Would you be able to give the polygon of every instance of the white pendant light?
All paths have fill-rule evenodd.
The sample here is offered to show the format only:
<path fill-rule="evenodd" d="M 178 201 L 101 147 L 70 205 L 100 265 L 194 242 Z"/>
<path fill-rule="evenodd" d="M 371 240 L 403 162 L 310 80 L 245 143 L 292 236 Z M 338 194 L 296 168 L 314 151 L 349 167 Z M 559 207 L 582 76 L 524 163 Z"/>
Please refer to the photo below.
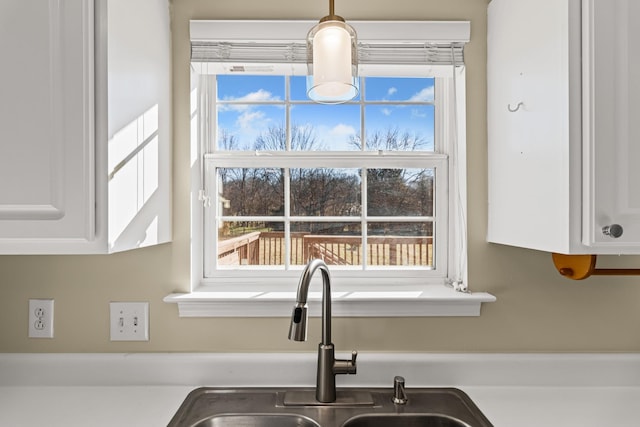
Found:
<path fill-rule="evenodd" d="M 318 24 L 309 31 L 307 38 L 307 61 L 308 65 L 307 88 L 307 96 L 315 102 L 327 104 L 336 104 L 346 102 L 353 99 L 358 95 L 359 89 L 357 74 L 358 63 L 357 46 L 357 39 L 355 31 L 343 18 L 334 14 L 334 1 L 330 0 L 330 7 L 329 14 L 321 19 Z"/>

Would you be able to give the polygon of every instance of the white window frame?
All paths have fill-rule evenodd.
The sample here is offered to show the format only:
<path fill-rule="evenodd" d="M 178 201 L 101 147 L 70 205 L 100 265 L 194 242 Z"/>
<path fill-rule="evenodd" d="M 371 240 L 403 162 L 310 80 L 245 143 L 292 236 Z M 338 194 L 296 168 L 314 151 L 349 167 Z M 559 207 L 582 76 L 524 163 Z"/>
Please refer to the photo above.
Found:
<path fill-rule="evenodd" d="M 446 145 L 441 134 L 449 115 L 438 112 L 443 107 L 441 100 L 441 82 L 437 80 L 435 92 L 435 128 L 437 133 L 434 138 L 435 151 L 407 152 L 354 151 L 338 152 L 323 151 L 305 152 L 296 151 L 260 153 L 222 151 L 204 155 L 204 188 L 207 195 L 219 194 L 213 169 L 217 166 L 224 167 L 296 168 L 301 167 L 313 168 L 320 167 L 360 169 L 364 167 L 381 168 L 400 168 L 433 169 L 435 173 L 434 199 L 444 201 L 448 200 L 448 185 L 449 181 L 448 158 Z M 360 287 L 374 289 L 388 284 L 391 279 L 400 280 L 408 284 L 422 285 L 426 283 L 442 284 L 449 275 L 447 261 L 449 257 L 447 247 L 448 213 L 449 203 L 435 203 L 434 221 L 435 227 L 435 268 L 417 267 L 413 268 L 371 267 L 360 269 L 330 266 L 335 283 L 334 289 Z M 204 278 L 201 283 L 214 291 L 219 284 L 233 284 L 236 289 L 263 287 L 271 290 L 298 278 L 304 266 L 291 266 L 285 271 L 282 266 L 267 267 L 263 266 L 243 266 L 238 269 L 218 268 L 204 261 Z M 216 243 L 212 229 L 204 233 L 203 260 L 216 260 Z M 205 76 L 211 83 L 203 85 L 208 92 L 203 96 L 207 111 L 216 111 L 215 97 L 211 90 L 216 76 Z M 204 227 L 211 226 L 219 218 L 215 202 L 212 197 L 211 205 L 204 208 Z M 333 218 L 333 221 L 367 222 L 384 221 L 403 221 L 403 217 L 372 217 L 353 219 Z M 200 141 L 200 147 L 214 147 L 215 141 Z M 323 221 L 332 219 L 300 217 L 301 221 Z M 265 218 L 247 218 L 240 219 L 260 221 Z M 358 101 L 353 103 L 367 105 L 364 101 Z M 209 133 L 205 138 L 214 138 Z M 361 194 L 366 198 L 366 191 Z M 227 218 L 230 222 L 235 218 Z"/>
<path fill-rule="evenodd" d="M 429 76 L 436 77 L 435 111 L 436 147 L 443 151 L 441 156 L 430 155 L 439 163 L 438 174 L 447 169 L 448 205 L 435 216 L 445 215 L 438 220 L 446 222 L 446 236 L 436 236 L 436 249 L 438 238 L 448 241 L 445 257 L 448 261 L 444 272 L 428 280 L 424 279 L 424 270 L 416 270 L 416 274 L 408 273 L 399 284 L 397 272 L 376 269 L 376 278 L 354 279 L 354 275 L 362 277 L 362 270 L 352 271 L 330 267 L 332 276 L 333 311 L 335 316 L 476 316 L 480 314 L 481 303 L 496 300 L 491 294 L 468 292 L 466 261 L 466 192 L 465 85 L 465 66 L 449 67 L 429 67 Z M 299 274 L 303 268 L 277 272 L 275 278 L 263 280 L 264 273 L 241 270 L 225 271 L 219 269 L 216 278 L 204 279 L 204 223 L 207 200 L 203 185 L 205 162 L 202 155 L 202 144 L 211 140 L 210 126 L 198 126 L 198 111 L 216 111 L 206 107 L 212 102 L 206 91 L 198 96 L 199 74 L 216 74 L 220 72 L 219 64 L 204 63 L 192 68 L 192 133 L 191 137 L 192 157 L 192 287 L 190 293 L 169 295 L 164 301 L 178 304 L 180 317 L 240 317 L 288 316 L 294 298 Z M 397 37 L 397 29 L 402 28 L 408 34 L 419 33 L 423 29 L 420 23 L 405 23 L 399 28 L 394 22 L 387 26 L 379 22 L 374 26 L 354 26 L 360 36 L 362 28 L 375 28 L 380 38 L 393 34 Z M 237 32 L 243 26 L 236 22 L 226 27 L 245 37 L 258 39 L 265 33 L 264 22 L 243 21 L 246 32 Z M 286 38 L 287 33 L 301 26 L 300 22 L 279 21 L 269 29 L 283 32 L 278 38 Z M 370 153 L 373 163 L 384 161 L 385 167 L 394 167 L 394 153 Z M 380 67 L 368 66 L 368 75 L 387 75 L 390 64 Z M 201 22 L 192 22 L 192 39 L 207 32 Z M 220 37 L 229 21 L 218 21 L 210 32 L 215 33 L 212 37 Z M 416 69 L 392 66 L 396 75 L 416 75 Z M 313 285 L 309 300 L 320 299 L 319 285 Z M 310 306 L 310 315 L 319 315 L 319 308 L 312 302 Z M 291 74 L 299 74 L 301 69 L 295 67 L 285 71 Z M 277 67 L 271 71 L 276 74 L 283 74 L 283 67 Z M 347 153 L 339 153 L 345 155 L 345 164 L 353 164 Z M 216 118 L 203 116 L 201 121 L 208 122 Z M 442 178 L 436 177 L 436 185 L 442 185 Z M 425 77 L 423 68 L 419 73 Z"/>

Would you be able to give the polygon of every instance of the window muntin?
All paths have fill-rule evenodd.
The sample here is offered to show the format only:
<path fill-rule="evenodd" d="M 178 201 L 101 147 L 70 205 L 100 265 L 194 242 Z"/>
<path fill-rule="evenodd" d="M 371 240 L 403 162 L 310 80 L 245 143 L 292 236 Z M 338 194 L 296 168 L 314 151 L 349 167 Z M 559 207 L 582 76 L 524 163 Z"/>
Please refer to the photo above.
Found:
<path fill-rule="evenodd" d="M 207 194 L 219 194 L 205 218 L 205 277 L 214 278 L 256 270 L 299 270 L 309 255 L 323 257 L 327 263 L 341 269 L 356 270 L 366 275 L 368 270 L 385 269 L 390 271 L 423 270 L 425 274 L 446 275 L 446 256 L 435 257 L 435 242 L 445 247 L 440 253 L 446 253 L 446 218 L 437 219 L 435 205 L 436 173 L 440 183 L 447 183 L 447 156 L 436 154 L 439 148 L 435 137 L 436 119 L 435 78 L 364 78 L 361 84 L 362 98 L 346 104 L 329 106 L 310 103 L 304 93 L 304 78 L 296 77 L 268 76 L 268 85 L 258 83 L 266 76 L 217 76 L 214 134 L 218 148 L 206 156 L 207 176 L 218 176 L 208 180 Z M 258 236 L 253 255 L 239 253 L 244 249 L 228 251 L 230 239 L 238 245 L 244 235 Z M 244 176 L 244 198 L 232 193 L 240 184 L 228 178 Z M 446 185 L 442 185 L 439 203 L 446 208 Z M 373 155 L 390 151 L 396 153 L 391 160 Z M 224 156 L 225 149 L 233 151 L 236 155 Z M 442 231 L 439 240 L 433 237 L 436 230 Z M 217 233 L 207 232 L 215 226 Z M 360 137 L 365 134 L 364 148 Z"/>

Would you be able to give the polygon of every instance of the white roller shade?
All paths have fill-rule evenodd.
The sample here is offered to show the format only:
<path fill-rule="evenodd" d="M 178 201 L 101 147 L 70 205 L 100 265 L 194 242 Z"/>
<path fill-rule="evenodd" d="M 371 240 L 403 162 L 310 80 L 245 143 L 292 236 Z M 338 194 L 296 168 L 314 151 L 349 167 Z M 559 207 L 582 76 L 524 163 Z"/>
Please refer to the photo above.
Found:
<path fill-rule="evenodd" d="M 196 71 L 202 74 L 234 74 L 239 73 L 301 75 L 306 74 L 307 53 L 305 36 L 316 21 L 190 21 L 191 41 L 191 61 Z M 470 25 L 468 21 L 406 21 L 402 22 L 368 21 L 349 21 L 358 34 L 359 75 L 385 75 L 390 73 L 396 76 L 417 74 L 435 76 L 450 75 L 453 64 L 464 65 L 464 44 L 469 41 Z"/>

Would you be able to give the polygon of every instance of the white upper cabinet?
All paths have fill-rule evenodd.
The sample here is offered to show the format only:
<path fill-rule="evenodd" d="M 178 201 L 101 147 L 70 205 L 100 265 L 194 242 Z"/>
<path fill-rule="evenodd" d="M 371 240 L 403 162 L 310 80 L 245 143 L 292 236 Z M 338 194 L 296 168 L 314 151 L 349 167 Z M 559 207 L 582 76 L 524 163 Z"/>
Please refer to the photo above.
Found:
<path fill-rule="evenodd" d="M 14 1 L 3 0 L 0 4 L 0 50 L 3 60 L 0 77 L 0 236 L 11 245 L 23 239 L 67 239 L 91 241 L 95 238 L 94 210 L 89 208 L 95 201 L 94 178 L 94 137 L 93 98 L 94 71 L 92 41 L 93 21 L 92 8 L 82 2 Z"/>
<path fill-rule="evenodd" d="M 640 152 L 638 124 L 640 118 L 640 91 L 637 78 L 640 74 L 640 49 L 631 43 L 640 39 L 640 30 L 633 27 L 633 19 L 640 18 L 640 4 L 631 0 L 494 0 L 489 4 L 488 25 L 488 112 L 489 210 L 488 241 L 497 243 L 567 254 L 640 254 L 640 184 Z"/>
<path fill-rule="evenodd" d="M 36 1 L 2 0 L 0 4 L 0 51 L 3 61 L 0 77 L 0 253 L 10 254 L 49 253 L 108 253 L 169 241 L 171 236 L 170 196 L 171 100 L 169 7 L 166 0 L 94 0 Z"/>
<path fill-rule="evenodd" d="M 583 13 L 584 27 L 591 30 L 584 34 L 583 52 L 584 140 L 584 186 L 583 241 L 585 245 L 605 250 L 612 247 L 615 252 L 627 252 L 640 253 L 640 25 L 640 3 L 636 0 L 596 1 L 585 2 Z M 607 226 L 610 234 L 603 233 Z"/>

